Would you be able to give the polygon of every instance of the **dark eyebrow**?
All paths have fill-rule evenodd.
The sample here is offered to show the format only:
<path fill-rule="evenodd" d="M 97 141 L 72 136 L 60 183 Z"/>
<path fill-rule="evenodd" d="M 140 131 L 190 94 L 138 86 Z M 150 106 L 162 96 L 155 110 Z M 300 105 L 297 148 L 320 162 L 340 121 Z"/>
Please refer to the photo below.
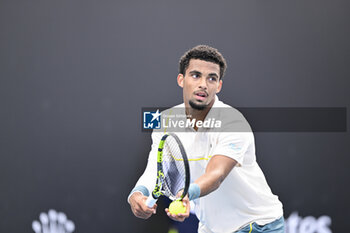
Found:
<path fill-rule="evenodd" d="M 211 73 L 207 76 L 212 76 L 210 77 L 215 76 L 217 79 L 218 77 L 219 76 L 215 73 Z"/>
<path fill-rule="evenodd" d="M 202 73 L 196 70 L 194 70 L 192 71 L 188 72 L 191 74 L 196 74 L 201 75 Z M 212 77 L 213 76 L 214 76 L 218 78 L 219 76 L 215 73 L 211 73 L 209 74 L 207 75 Z"/>
<path fill-rule="evenodd" d="M 193 74 L 201 75 L 202 73 L 198 71 L 194 70 L 192 71 L 191 71 L 188 73 L 192 75 Z"/>

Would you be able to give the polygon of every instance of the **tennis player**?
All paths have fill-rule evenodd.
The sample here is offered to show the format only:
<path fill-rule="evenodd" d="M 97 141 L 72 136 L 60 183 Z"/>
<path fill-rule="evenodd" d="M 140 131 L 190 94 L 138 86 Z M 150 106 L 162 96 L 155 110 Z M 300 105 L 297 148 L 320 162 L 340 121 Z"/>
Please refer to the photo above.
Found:
<path fill-rule="evenodd" d="M 189 127 L 179 136 L 186 150 L 190 165 L 191 181 L 187 197 L 182 200 L 187 207 L 187 212 L 183 214 L 173 215 L 166 209 L 168 215 L 172 220 L 183 221 L 189 216 L 190 206 L 189 200 L 194 200 L 194 210 L 199 220 L 198 233 L 220 233 L 245 232 L 249 233 L 262 232 L 284 233 L 284 224 L 282 204 L 277 196 L 273 194 L 256 160 L 254 136 L 245 118 L 235 109 L 219 100 L 217 95 L 221 90 L 223 83 L 222 79 L 226 69 L 226 61 L 217 49 L 204 45 L 199 45 L 189 50 L 181 57 L 179 67 L 179 74 L 177 78 L 178 85 L 183 88 L 183 97 L 184 103 L 175 107 L 183 107 L 190 118 L 203 121 L 209 117 L 217 108 L 228 108 L 234 113 L 230 125 L 248 130 L 218 132 L 211 127 Z M 156 212 L 157 204 L 150 208 L 146 206 L 145 201 L 153 189 L 156 171 L 156 155 L 160 137 L 159 133 L 152 132 L 152 138 L 153 142 L 146 169 L 131 192 L 128 198 L 132 211 L 136 217 L 146 219 Z"/>

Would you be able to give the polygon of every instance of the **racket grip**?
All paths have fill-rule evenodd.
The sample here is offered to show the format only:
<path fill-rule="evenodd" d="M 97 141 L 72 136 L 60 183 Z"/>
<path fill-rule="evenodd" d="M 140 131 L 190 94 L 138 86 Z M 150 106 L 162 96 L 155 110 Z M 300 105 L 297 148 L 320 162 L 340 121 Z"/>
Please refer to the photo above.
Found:
<path fill-rule="evenodd" d="M 157 200 L 158 199 L 154 199 L 152 194 L 149 196 L 148 197 L 146 201 L 146 205 L 150 208 L 152 208 L 156 202 Z"/>

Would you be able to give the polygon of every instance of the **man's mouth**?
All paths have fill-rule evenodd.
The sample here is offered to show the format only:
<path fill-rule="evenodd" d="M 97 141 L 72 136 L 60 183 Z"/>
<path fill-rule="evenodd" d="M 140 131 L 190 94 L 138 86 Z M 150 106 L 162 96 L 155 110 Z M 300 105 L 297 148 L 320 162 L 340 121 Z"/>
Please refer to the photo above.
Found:
<path fill-rule="evenodd" d="M 202 101 L 206 99 L 208 95 L 206 92 L 200 91 L 199 92 L 195 92 L 195 98 L 198 100 Z"/>

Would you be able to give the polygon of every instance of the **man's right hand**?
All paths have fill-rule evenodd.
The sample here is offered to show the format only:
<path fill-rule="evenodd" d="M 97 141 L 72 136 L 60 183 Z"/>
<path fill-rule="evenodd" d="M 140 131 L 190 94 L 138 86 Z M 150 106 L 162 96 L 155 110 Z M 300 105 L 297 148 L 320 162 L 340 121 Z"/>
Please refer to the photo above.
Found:
<path fill-rule="evenodd" d="M 156 204 L 151 208 L 149 208 L 146 204 L 147 196 L 144 196 L 142 193 L 138 192 L 134 192 L 130 197 L 129 202 L 133 213 L 136 217 L 144 219 L 147 219 L 152 216 L 151 215 L 156 213 L 157 204 Z"/>

